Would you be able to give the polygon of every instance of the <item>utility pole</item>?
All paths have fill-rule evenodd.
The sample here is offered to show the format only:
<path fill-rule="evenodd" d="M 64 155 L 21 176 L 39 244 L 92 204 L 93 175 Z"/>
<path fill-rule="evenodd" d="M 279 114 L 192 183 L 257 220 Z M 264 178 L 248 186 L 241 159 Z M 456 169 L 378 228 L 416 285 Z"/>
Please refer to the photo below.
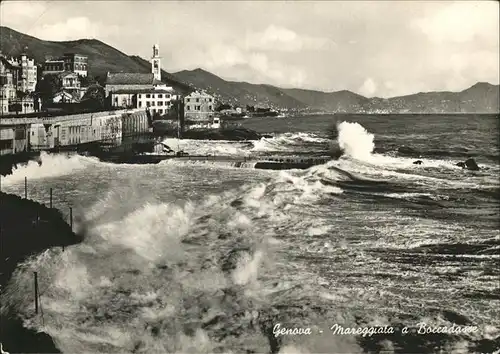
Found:
<path fill-rule="evenodd" d="M 179 95 L 178 104 L 178 109 L 177 116 L 178 120 L 177 125 L 178 125 L 177 129 L 178 131 L 177 138 L 180 139 L 181 137 L 181 109 L 183 102 L 183 100 L 182 95 Z"/>

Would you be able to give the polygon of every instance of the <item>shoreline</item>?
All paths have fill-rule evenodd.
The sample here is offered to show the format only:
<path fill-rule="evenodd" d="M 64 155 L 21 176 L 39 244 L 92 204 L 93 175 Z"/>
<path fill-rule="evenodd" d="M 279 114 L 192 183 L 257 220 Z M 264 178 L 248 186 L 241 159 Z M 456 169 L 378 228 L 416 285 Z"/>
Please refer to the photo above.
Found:
<path fill-rule="evenodd" d="M 55 208 L 51 209 L 37 202 L 30 200 L 26 200 L 16 195 L 0 192 L 0 216 L 1 240 L 2 244 L 0 262 L 0 283 L 1 293 L 5 289 L 18 265 L 29 258 L 53 247 L 71 246 L 80 243 L 83 239 L 81 235 L 75 234 L 65 220 L 61 212 Z M 1 326 L 0 341 L 5 351 L 12 353 L 61 353 L 50 336 L 42 331 L 26 328 L 13 309 L 6 306 L 1 312 Z"/>

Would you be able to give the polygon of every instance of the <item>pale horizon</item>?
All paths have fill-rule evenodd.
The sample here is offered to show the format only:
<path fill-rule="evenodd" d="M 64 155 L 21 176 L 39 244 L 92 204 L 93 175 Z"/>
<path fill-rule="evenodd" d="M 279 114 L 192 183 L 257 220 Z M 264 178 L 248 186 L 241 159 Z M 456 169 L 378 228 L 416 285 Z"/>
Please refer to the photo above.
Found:
<path fill-rule="evenodd" d="M 329 92 L 348 90 L 364 96 L 384 98 L 433 91 L 461 91 L 479 82 L 499 84 L 500 49 L 499 42 L 499 4 L 493 1 L 345 2 L 338 1 L 326 2 L 301 1 L 285 2 L 185 2 L 163 1 L 145 2 L 83 1 L 61 2 L 27 1 L 4 1 L 0 6 L 1 25 L 43 40 L 64 41 L 83 39 L 97 39 L 129 55 L 137 55 L 149 60 L 153 44 L 159 43 L 163 69 L 169 73 L 200 68 L 227 80 Z"/>

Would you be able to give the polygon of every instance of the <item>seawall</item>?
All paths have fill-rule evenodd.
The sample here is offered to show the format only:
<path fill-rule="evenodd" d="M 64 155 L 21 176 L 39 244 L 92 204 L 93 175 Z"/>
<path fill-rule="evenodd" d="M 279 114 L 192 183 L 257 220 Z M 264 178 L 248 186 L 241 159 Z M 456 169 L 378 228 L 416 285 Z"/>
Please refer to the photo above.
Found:
<path fill-rule="evenodd" d="M 0 250 L 0 284 L 2 293 L 9 282 L 16 267 L 31 256 L 53 247 L 69 246 L 81 242 L 83 238 L 73 232 L 60 211 L 48 208 L 41 204 L 34 201 L 24 199 L 15 195 L 0 192 L 0 241 L 2 246 Z M 0 341 L 5 351 L 12 353 L 60 353 L 49 335 L 25 328 L 13 309 L 4 305 L 1 310 L 0 327 Z"/>

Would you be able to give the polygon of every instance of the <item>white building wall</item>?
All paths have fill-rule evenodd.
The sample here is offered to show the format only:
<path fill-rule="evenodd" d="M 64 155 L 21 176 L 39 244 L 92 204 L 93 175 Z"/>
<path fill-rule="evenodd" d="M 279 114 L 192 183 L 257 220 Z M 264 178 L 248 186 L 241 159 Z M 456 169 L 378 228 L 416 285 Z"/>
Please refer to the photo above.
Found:
<path fill-rule="evenodd" d="M 157 112 L 161 114 L 167 113 L 168 110 L 171 106 L 173 101 L 177 99 L 178 97 L 172 89 L 172 92 L 163 92 L 159 93 L 154 91 L 150 93 L 142 93 L 137 95 L 137 108 L 142 109 L 149 107 L 152 113 L 156 113 Z"/>

